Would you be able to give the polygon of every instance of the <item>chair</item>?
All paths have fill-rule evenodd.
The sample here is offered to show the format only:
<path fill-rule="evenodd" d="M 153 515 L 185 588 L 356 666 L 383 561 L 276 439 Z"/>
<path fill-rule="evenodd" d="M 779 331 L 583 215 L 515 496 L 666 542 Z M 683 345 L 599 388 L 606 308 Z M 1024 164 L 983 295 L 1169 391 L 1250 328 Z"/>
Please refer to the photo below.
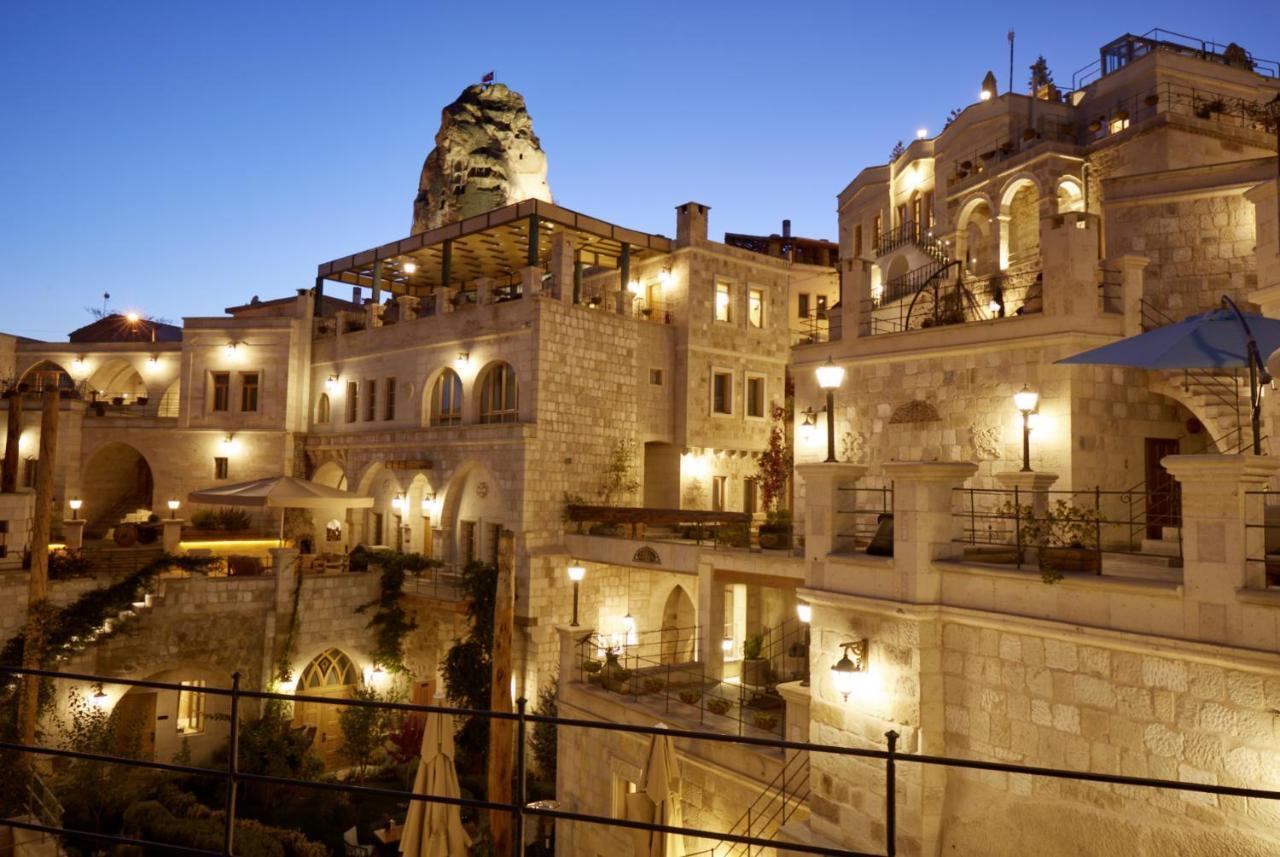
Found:
<path fill-rule="evenodd" d="M 353 826 L 344 833 L 344 851 L 345 857 L 372 857 L 374 850 L 372 845 L 359 845 L 357 828 Z"/>

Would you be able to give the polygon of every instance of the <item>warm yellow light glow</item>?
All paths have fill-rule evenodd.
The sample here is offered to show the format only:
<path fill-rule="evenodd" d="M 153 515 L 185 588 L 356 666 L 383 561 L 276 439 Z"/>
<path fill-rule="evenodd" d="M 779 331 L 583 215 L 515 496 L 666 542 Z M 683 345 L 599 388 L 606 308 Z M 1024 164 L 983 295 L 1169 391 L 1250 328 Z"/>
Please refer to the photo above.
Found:
<path fill-rule="evenodd" d="M 1001 307 L 1000 303 L 994 300 L 989 302 L 988 309 L 990 313 L 994 314 L 998 313 Z"/>
<path fill-rule="evenodd" d="M 661 270 L 659 274 L 659 281 L 663 287 L 667 287 L 673 284 L 674 278 L 671 268 L 667 267 Z"/>
<path fill-rule="evenodd" d="M 136 325 L 140 320 L 140 314 L 134 310 L 126 313 L 125 317 L 129 324 Z"/>
<path fill-rule="evenodd" d="M 181 551 L 200 550 L 223 551 L 242 551 L 252 549 L 264 550 L 279 545 L 278 539 L 270 539 L 215 540 L 204 540 L 182 541 L 179 546 Z"/>
<path fill-rule="evenodd" d="M 1034 412 L 1028 415 L 1028 428 L 1033 432 L 1047 428 L 1047 423 L 1043 415 L 1037 412 Z"/>
<path fill-rule="evenodd" d="M 85 360 L 81 357 L 78 356 L 72 360 L 72 366 L 73 372 L 77 375 L 82 374 L 85 368 Z"/>
<path fill-rule="evenodd" d="M 172 512 L 176 512 L 180 506 L 180 501 L 176 498 L 172 498 L 167 501 L 167 505 L 168 509 Z"/>
<path fill-rule="evenodd" d="M 1038 402 L 1038 393 L 1025 384 L 1022 389 L 1014 394 L 1015 405 L 1018 410 L 1024 413 L 1029 413 L 1036 410 Z"/>
<path fill-rule="evenodd" d="M 922 177 L 918 168 L 912 167 L 904 172 L 903 177 L 904 188 L 909 192 L 914 190 L 920 185 Z"/>
<path fill-rule="evenodd" d="M 467 368 L 470 361 L 469 352 L 459 352 L 454 362 L 455 369 L 461 372 Z"/>
<path fill-rule="evenodd" d="M 730 300 L 729 294 L 725 292 L 718 292 L 716 295 L 716 304 L 718 309 L 722 310 L 728 307 Z"/>
<path fill-rule="evenodd" d="M 985 102 L 991 99 L 992 93 L 988 90 L 983 89 L 980 93 L 980 100 Z"/>
<path fill-rule="evenodd" d="M 336 392 L 339 388 L 340 380 L 338 375 L 335 374 L 328 376 L 325 382 L 326 389 L 330 392 Z"/>
<path fill-rule="evenodd" d="M 921 140 L 926 139 L 928 134 L 927 129 L 923 128 L 918 128 L 916 132 L 916 138 Z"/>
<path fill-rule="evenodd" d="M 69 508 L 74 512 L 79 512 L 83 505 L 83 501 L 78 497 L 73 497 L 68 501 Z"/>
<path fill-rule="evenodd" d="M 224 347 L 224 355 L 229 359 L 233 359 L 237 356 L 238 348 L 238 344 L 234 342 L 229 342 Z"/>
<path fill-rule="evenodd" d="M 801 602 L 797 604 L 797 615 L 800 622 L 807 624 L 811 622 L 812 618 L 812 607 L 810 604 Z"/>
<path fill-rule="evenodd" d="M 147 358 L 146 367 L 149 371 L 153 371 L 157 369 L 159 364 L 158 356 L 152 355 Z"/>
<path fill-rule="evenodd" d="M 825 390 L 833 390 L 838 388 L 842 385 L 846 370 L 841 366 L 835 364 L 830 357 L 827 362 L 816 369 L 817 380 L 819 387 Z"/>
<path fill-rule="evenodd" d="M 406 261 L 402 266 L 403 273 L 410 275 L 415 274 L 418 268 L 417 263 L 410 261 Z"/>
<path fill-rule="evenodd" d="M 640 282 L 634 279 L 627 284 L 627 289 L 632 295 L 639 297 L 642 293 L 642 288 Z"/>
<path fill-rule="evenodd" d="M 568 576 L 571 581 L 575 583 L 580 582 L 584 579 L 586 571 L 585 567 L 579 564 L 574 563 L 569 565 L 567 569 Z"/>
<path fill-rule="evenodd" d="M 725 637 L 722 641 L 721 645 L 722 651 L 726 654 L 732 653 L 734 646 L 734 640 L 729 637 Z"/>

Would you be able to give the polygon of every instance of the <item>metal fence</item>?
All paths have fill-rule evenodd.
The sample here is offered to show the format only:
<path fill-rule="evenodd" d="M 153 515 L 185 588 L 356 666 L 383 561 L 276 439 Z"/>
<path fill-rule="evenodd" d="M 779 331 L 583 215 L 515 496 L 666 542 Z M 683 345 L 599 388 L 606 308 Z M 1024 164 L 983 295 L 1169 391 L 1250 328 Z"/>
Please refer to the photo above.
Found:
<path fill-rule="evenodd" d="M 887 485 L 876 487 L 864 487 L 853 485 L 839 487 L 840 507 L 837 512 L 837 529 L 833 541 L 833 553 L 852 553 L 868 547 L 887 516 L 892 516 L 894 509 L 894 491 L 892 481 Z"/>
<path fill-rule="evenodd" d="M 1252 532 L 1260 538 L 1247 539 L 1247 551 L 1248 579 L 1252 585 L 1260 585 L 1266 588 L 1280 588 L 1280 493 L 1266 490 L 1245 492 L 1245 521 L 1246 533 Z"/>
<path fill-rule="evenodd" d="M 232 675 L 230 688 L 196 688 L 168 682 L 119 679 L 103 676 L 32 669 L 6 668 L 12 674 L 83 683 L 202 693 L 229 699 L 229 750 L 225 767 L 212 768 L 0 741 L 0 749 L 52 758 L 84 760 L 177 774 L 220 778 L 225 784 L 223 846 L 217 851 L 68 828 L 58 824 L 12 819 L 0 820 L 0 825 L 63 836 L 73 836 L 108 844 L 141 846 L 151 853 L 174 853 L 230 857 L 236 854 L 237 796 L 241 785 L 256 783 L 446 805 L 508 813 L 513 817 L 513 857 L 523 854 L 525 823 L 532 818 L 697 837 L 710 841 L 778 849 L 780 841 L 736 832 L 632 821 L 528 802 L 526 757 L 530 725 L 540 723 L 554 724 L 558 729 L 578 729 L 648 736 L 666 735 L 676 739 L 734 745 L 768 751 L 786 751 L 869 760 L 884 763 L 883 852 L 866 852 L 787 841 L 784 850 L 797 853 L 849 857 L 894 857 L 897 852 L 897 807 L 898 765 L 911 764 L 1090 783 L 1167 790 L 1184 793 L 1280 801 L 1280 791 L 1051 768 L 898 751 L 896 731 L 885 732 L 885 749 L 844 747 L 760 737 L 715 734 L 697 730 L 639 726 L 619 723 L 528 714 L 525 699 L 518 700 L 515 713 L 473 711 L 435 706 L 280 694 L 242 689 L 239 672 Z M 515 779 L 512 801 L 453 798 L 333 781 L 319 781 L 248 773 L 238 769 L 242 703 L 267 700 L 374 708 L 411 714 L 439 713 L 452 716 L 474 716 L 512 724 L 516 732 Z"/>

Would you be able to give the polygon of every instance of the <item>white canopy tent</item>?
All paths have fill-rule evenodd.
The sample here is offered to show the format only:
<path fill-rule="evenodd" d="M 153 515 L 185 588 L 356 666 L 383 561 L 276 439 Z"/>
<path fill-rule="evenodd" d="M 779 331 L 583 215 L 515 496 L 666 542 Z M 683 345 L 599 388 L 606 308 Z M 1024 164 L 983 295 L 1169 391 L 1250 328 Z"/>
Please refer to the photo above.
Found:
<path fill-rule="evenodd" d="M 280 509 L 280 540 L 283 545 L 284 525 L 284 509 L 302 509 L 369 508 L 375 503 L 371 498 L 290 476 L 277 476 L 205 489 L 189 493 L 188 498 L 191 503 Z"/>

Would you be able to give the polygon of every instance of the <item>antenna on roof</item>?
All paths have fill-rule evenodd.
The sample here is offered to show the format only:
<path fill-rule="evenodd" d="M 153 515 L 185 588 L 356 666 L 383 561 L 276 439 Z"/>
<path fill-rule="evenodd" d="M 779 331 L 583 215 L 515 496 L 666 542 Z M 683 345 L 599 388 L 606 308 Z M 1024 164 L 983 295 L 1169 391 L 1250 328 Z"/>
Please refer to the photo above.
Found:
<path fill-rule="evenodd" d="M 111 295 L 107 292 L 103 292 L 103 306 L 102 315 L 104 318 L 107 314 L 107 305 Z"/>

